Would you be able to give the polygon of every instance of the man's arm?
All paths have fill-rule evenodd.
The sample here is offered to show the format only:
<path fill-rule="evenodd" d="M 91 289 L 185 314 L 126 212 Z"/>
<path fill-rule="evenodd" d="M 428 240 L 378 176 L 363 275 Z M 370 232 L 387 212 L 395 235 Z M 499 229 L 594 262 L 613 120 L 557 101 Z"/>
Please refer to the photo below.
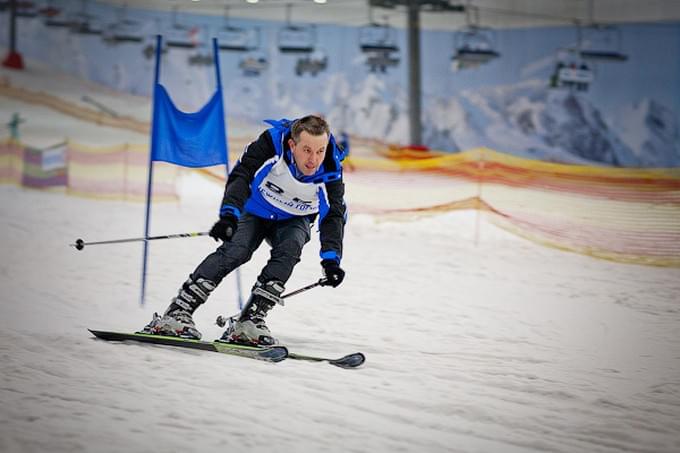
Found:
<path fill-rule="evenodd" d="M 275 151 L 270 134 L 265 131 L 259 137 L 256 141 L 250 143 L 237 163 L 229 174 L 226 185 L 220 212 L 220 216 L 230 213 L 237 218 L 239 217 L 247 200 L 251 194 L 251 184 L 257 171 L 263 164 L 267 160 L 275 156 Z"/>
<path fill-rule="evenodd" d="M 319 227 L 321 247 L 321 256 L 323 260 L 328 259 L 336 261 L 339 265 L 342 255 L 344 231 L 344 227 L 346 219 L 346 208 L 344 200 L 344 184 L 342 179 L 325 184 L 329 200 L 329 211 L 320 223 Z"/>

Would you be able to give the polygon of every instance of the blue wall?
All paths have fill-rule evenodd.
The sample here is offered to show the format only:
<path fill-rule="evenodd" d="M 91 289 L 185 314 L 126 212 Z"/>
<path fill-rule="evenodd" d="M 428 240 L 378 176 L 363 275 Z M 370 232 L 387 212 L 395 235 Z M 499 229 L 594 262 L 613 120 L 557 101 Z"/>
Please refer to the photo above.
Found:
<path fill-rule="evenodd" d="M 628 56 L 627 62 L 589 64 L 594 78 L 586 90 L 548 87 L 563 49 L 575 46 L 578 37 L 575 27 L 563 27 L 495 30 L 491 37 L 500 57 L 476 68 L 453 70 L 451 58 L 460 35 L 452 32 L 424 31 L 422 37 L 423 135 L 428 146 L 453 152 L 476 146 L 489 146 L 497 150 L 540 159 L 573 162 L 596 162 L 626 166 L 680 166 L 680 58 L 680 23 L 662 24 L 632 24 L 619 27 L 621 51 Z M 394 30 L 400 63 L 383 71 L 372 72 L 359 48 L 359 28 L 330 25 L 316 26 L 316 58 L 326 57 L 326 64 L 316 75 L 295 73 L 301 55 L 280 54 L 277 47 L 280 23 L 231 19 L 230 25 L 260 28 L 262 45 L 255 53 L 221 51 L 221 65 L 228 115 L 255 121 L 270 117 L 293 117 L 311 112 L 325 113 L 335 129 L 343 129 L 350 133 L 405 144 L 408 140 L 406 41 L 404 30 Z M 155 33 L 167 35 L 173 24 L 172 13 L 129 9 L 125 17 L 139 22 L 143 43 L 107 44 L 100 36 L 75 34 L 64 28 L 45 27 L 43 18 L 19 19 L 19 50 L 27 57 L 41 60 L 63 71 L 130 93 L 150 95 L 154 60 L 144 55 L 143 49 L 153 43 Z M 210 45 L 192 49 L 172 48 L 164 55 L 161 79 L 181 109 L 197 110 L 209 97 L 215 86 L 212 65 L 189 65 L 210 54 Z M 205 44 L 225 24 L 222 17 L 178 13 L 177 23 L 196 28 Z M 248 55 L 267 58 L 269 66 L 258 75 L 246 75 L 238 64 Z M 91 3 L 86 12 L 110 24 L 122 11 L 109 5 Z M 71 13 L 81 11 L 81 1 L 62 1 L 54 4 Z M 1 34 L 0 44 L 7 46 L 6 32 Z M 7 21 L 7 12 L 0 14 L 0 21 Z"/>

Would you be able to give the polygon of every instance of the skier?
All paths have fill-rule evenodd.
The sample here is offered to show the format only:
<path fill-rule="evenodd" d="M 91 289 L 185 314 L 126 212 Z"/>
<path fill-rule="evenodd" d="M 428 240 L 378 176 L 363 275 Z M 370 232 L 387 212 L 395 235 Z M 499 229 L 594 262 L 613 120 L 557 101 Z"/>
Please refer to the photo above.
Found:
<path fill-rule="evenodd" d="M 326 121 L 319 116 L 309 115 L 297 120 L 265 121 L 272 126 L 246 147 L 245 151 L 230 173 L 226 185 L 219 219 L 208 234 L 223 243 L 198 266 L 179 290 L 162 317 L 154 313 L 154 318 L 142 332 L 200 339 L 201 335 L 191 316 L 227 274 L 248 261 L 265 239 L 271 247 L 270 258 L 258 276 L 247 301 L 238 317 L 233 318 L 222 336 L 221 341 L 264 346 L 278 343 L 265 324 L 265 317 L 281 298 L 286 283 L 300 258 L 303 247 L 310 239 L 312 225 L 318 217 L 321 247 L 320 256 L 325 278 L 321 285 L 336 287 L 343 282 L 345 273 L 340 266 L 346 212 L 341 160 L 343 156 L 342 148 L 337 145 Z"/>

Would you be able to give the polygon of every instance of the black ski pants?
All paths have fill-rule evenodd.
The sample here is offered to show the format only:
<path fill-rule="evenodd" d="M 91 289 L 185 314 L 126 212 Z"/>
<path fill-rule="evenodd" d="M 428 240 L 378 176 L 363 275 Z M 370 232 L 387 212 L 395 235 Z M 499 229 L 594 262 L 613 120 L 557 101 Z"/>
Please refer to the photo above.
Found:
<path fill-rule="evenodd" d="M 205 278 L 219 284 L 225 276 L 238 267 L 251 259 L 252 255 L 260 246 L 265 239 L 271 247 L 271 254 L 269 259 L 257 279 L 263 283 L 272 280 L 279 280 L 285 284 L 290 277 L 294 267 L 300 260 L 303 247 L 311 239 L 311 217 L 295 217 L 285 220 L 269 220 L 245 213 L 239 220 L 237 229 L 231 240 L 223 243 L 216 251 L 206 257 L 191 275 L 195 278 Z"/>

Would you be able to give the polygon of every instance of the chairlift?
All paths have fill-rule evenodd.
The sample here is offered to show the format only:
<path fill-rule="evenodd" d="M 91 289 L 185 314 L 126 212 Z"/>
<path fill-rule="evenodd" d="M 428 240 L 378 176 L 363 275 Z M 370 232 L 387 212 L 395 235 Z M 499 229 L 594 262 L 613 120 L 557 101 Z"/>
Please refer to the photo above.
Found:
<path fill-rule="evenodd" d="M 288 25 L 279 29 L 278 38 L 278 48 L 281 53 L 310 53 L 314 51 L 316 38 L 316 32 L 314 26 L 294 25 Z"/>
<path fill-rule="evenodd" d="M 371 4 L 369 4 L 368 15 L 369 24 L 360 28 L 358 37 L 360 50 L 363 52 L 365 57 L 364 62 L 371 73 L 386 73 L 388 68 L 394 67 L 398 65 L 400 61 L 398 54 L 399 48 L 396 43 L 395 30 L 388 24 L 386 16 L 383 23 L 378 23 L 373 20 Z"/>
<path fill-rule="evenodd" d="M 186 26 L 178 24 L 175 24 L 173 27 L 165 31 L 165 40 L 168 47 L 175 48 L 184 48 L 189 49 L 198 47 L 198 41 L 196 37 L 198 30 L 197 28 L 190 28 Z"/>
<path fill-rule="evenodd" d="M 364 26 L 359 29 L 359 47 L 362 52 L 367 53 L 378 51 L 397 52 L 399 49 L 396 42 L 394 29 L 387 24 L 371 23 L 365 26 Z"/>
<path fill-rule="evenodd" d="M 190 66 L 212 66 L 214 62 L 213 56 L 211 52 L 202 53 L 198 51 L 197 53 L 189 56 L 187 60 Z"/>
<path fill-rule="evenodd" d="M 622 53 L 621 46 L 621 32 L 619 28 L 615 26 L 601 25 L 594 24 L 579 30 L 580 52 L 582 58 L 593 61 L 612 62 L 625 62 L 628 58 L 627 54 Z"/>
<path fill-rule="evenodd" d="M 389 68 L 398 66 L 400 62 L 399 56 L 388 50 L 382 50 L 378 51 L 374 51 L 366 54 L 365 63 L 368 66 L 371 73 L 386 73 Z"/>
<path fill-rule="evenodd" d="M 225 7 L 224 25 L 217 33 L 218 46 L 220 50 L 235 51 L 242 52 L 256 50 L 260 45 L 260 37 L 259 28 L 247 28 L 235 26 L 229 23 L 229 6 Z"/>
<path fill-rule="evenodd" d="M 314 51 L 316 40 L 316 28 L 312 25 L 295 25 L 291 23 L 291 12 L 292 4 L 286 5 L 286 25 L 278 30 L 278 47 L 280 52 L 285 54 L 310 53 Z"/>
<path fill-rule="evenodd" d="M 146 60 L 150 60 L 155 56 L 156 50 L 156 44 L 157 40 L 156 36 L 148 36 L 144 39 L 144 43 L 142 49 L 142 53 Z M 166 40 L 163 38 L 161 46 L 161 55 L 165 54 L 168 50 L 168 46 Z"/>
<path fill-rule="evenodd" d="M 138 43 L 143 41 L 144 37 L 142 32 L 140 22 L 127 18 L 127 4 L 118 12 L 118 20 L 110 24 L 103 30 L 102 37 L 105 41 L 111 44 L 116 44 L 126 42 Z"/>
<path fill-rule="evenodd" d="M 17 1 L 16 8 L 16 16 L 22 18 L 34 18 L 38 16 L 38 8 L 34 2 L 25 0 L 23 1 Z"/>
<path fill-rule="evenodd" d="M 231 26 L 227 26 L 218 31 L 217 36 L 220 50 L 235 51 L 242 52 L 256 50 L 260 45 L 260 38 L 259 29 L 255 28 L 246 28 Z"/>
<path fill-rule="evenodd" d="M 496 50 L 494 30 L 473 25 L 471 25 L 456 34 L 456 51 L 452 58 L 454 69 L 462 69 L 475 68 L 487 63 L 496 58 L 500 57 L 500 53 Z"/>
<path fill-rule="evenodd" d="M 126 42 L 135 43 L 142 42 L 144 38 L 143 34 L 141 30 L 141 26 L 139 22 L 129 19 L 124 19 L 117 23 L 113 32 L 113 37 L 116 42 Z"/>
<path fill-rule="evenodd" d="M 165 31 L 165 41 L 168 47 L 173 48 L 179 48 L 190 49 L 202 46 L 203 44 L 200 28 L 196 26 L 190 27 L 179 23 L 177 20 L 178 6 L 173 6 L 173 24 L 171 28 Z"/>
<path fill-rule="evenodd" d="M 328 64 L 328 56 L 323 52 L 319 50 L 315 50 L 315 51 L 307 55 L 298 58 L 295 68 L 295 72 L 297 76 L 301 77 L 308 73 L 312 76 L 315 76 L 326 69 Z"/>
<path fill-rule="evenodd" d="M 257 77 L 263 72 L 268 69 L 269 63 L 268 59 L 265 55 L 261 53 L 256 52 L 248 54 L 241 59 L 238 66 L 241 70 L 244 76 L 249 77 Z"/>
<path fill-rule="evenodd" d="M 101 35 L 103 31 L 103 27 L 100 20 L 96 16 L 90 15 L 87 11 L 87 6 L 88 0 L 82 0 L 81 7 L 81 11 L 72 15 L 70 19 L 70 31 L 73 33 L 85 35 Z"/>
<path fill-rule="evenodd" d="M 85 13 L 76 13 L 71 17 L 70 24 L 70 32 L 83 35 L 101 35 L 103 32 L 103 27 L 98 19 L 94 16 L 89 15 Z"/>
<path fill-rule="evenodd" d="M 453 70 L 475 68 L 487 63 L 496 58 L 500 57 L 500 53 L 496 50 L 497 46 L 495 33 L 492 29 L 480 26 L 479 12 L 479 8 L 469 4 L 465 9 L 466 17 L 466 26 L 459 32 L 454 35 L 455 43 L 455 52 L 452 58 Z"/>
<path fill-rule="evenodd" d="M 38 14 L 44 17 L 49 18 L 57 16 L 61 13 L 61 8 L 54 6 L 53 1 L 48 1 L 47 4 L 42 5 L 38 10 Z"/>
<path fill-rule="evenodd" d="M 571 90 L 582 91 L 587 91 L 594 78 L 594 72 L 588 63 L 581 57 L 579 49 L 575 48 L 568 48 L 558 52 L 556 65 L 550 80 L 550 88 L 567 88 Z"/>
<path fill-rule="evenodd" d="M 45 17 L 44 24 L 45 26 L 59 28 L 71 28 L 71 19 L 69 15 L 65 13 L 65 11 L 60 8 L 54 6 L 53 1 L 48 1 L 47 6 L 41 10 L 41 14 Z"/>

